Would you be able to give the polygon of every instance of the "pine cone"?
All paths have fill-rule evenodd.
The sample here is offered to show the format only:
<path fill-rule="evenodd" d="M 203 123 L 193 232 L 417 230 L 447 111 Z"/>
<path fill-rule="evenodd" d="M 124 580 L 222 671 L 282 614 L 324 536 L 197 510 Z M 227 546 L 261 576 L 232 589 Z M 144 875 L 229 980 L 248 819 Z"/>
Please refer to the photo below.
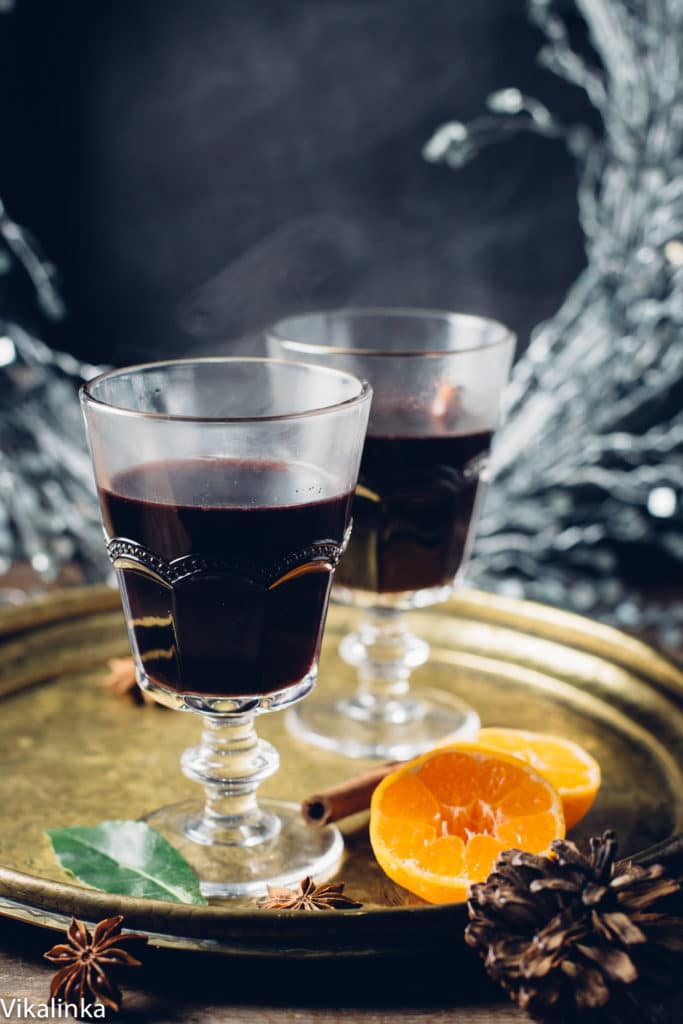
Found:
<path fill-rule="evenodd" d="M 539 1020 L 570 1021 L 610 1005 L 610 1011 L 633 1003 L 633 982 L 646 980 L 657 987 L 672 970 L 671 956 L 683 952 L 683 920 L 652 909 L 661 899 L 679 891 L 680 886 L 659 864 L 645 868 L 627 861 L 616 862 L 617 842 L 613 831 L 590 840 L 590 855 L 586 856 L 571 841 L 553 841 L 551 857 L 537 856 L 516 850 L 502 852 L 486 882 L 471 887 L 466 942 L 482 954 L 488 972 L 520 1006 Z"/>

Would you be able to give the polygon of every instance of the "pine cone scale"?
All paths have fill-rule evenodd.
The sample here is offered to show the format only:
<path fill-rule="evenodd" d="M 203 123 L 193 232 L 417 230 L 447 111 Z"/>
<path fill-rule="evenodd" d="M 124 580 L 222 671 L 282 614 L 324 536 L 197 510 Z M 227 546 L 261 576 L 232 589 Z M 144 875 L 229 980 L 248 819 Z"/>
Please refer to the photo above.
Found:
<path fill-rule="evenodd" d="M 570 877 L 566 878 L 558 877 L 550 877 L 548 878 L 536 879 L 530 883 L 529 890 L 533 893 L 548 891 L 578 892 L 580 888 L 580 881 Z"/>
<path fill-rule="evenodd" d="M 600 1009 L 608 1004 L 611 994 L 601 970 L 596 967 L 591 967 L 581 970 L 575 984 L 576 991 L 575 1004 L 579 1011 Z"/>
<path fill-rule="evenodd" d="M 608 979 L 625 984 L 630 984 L 638 979 L 638 972 L 631 958 L 625 951 L 613 948 L 595 947 L 577 944 L 577 949 L 583 956 L 597 964 Z"/>
<path fill-rule="evenodd" d="M 614 912 L 612 913 L 606 913 L 601 916 L 601 921 L 606 927 L 608 934 L 628 946 L 636 944 L 643 943 L 647 941 L 645 934 L 629 916 L 620 912 Z"/>
<path fill-rule="evenodd" d="M 658 900 L 677 893 L 681 887 L 674 879 L 662 878 L 651 883 L 639 884 L 630 889 L 622 890 L 618 897 L 620 903 L 623 907 L 633 911 L 645 908 Z"/>

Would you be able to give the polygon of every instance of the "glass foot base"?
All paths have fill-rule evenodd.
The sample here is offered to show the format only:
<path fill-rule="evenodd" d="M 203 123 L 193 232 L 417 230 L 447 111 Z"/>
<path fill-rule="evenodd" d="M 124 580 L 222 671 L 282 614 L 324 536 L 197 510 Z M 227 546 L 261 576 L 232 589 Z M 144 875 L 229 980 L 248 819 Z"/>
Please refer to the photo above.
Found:
<path fill-rule="evenodd" d="M 480 726 L 479 716 L 473 708 L 449 693 L 436 690 L 426 690 L 404 701 L 391 701 L 380 716 L 371 705 L 364 704 L 362 696 L 334 700 L 315 693 L 302 703 L 287 712 L 286 723 L 291 733 L 297 738 L 327 750 L 353 758 L 375 758 L 387 760 L 407 760 L 432 748 L 445 739 L 464 740 L 473 738 Z"/>
<path fill-rule="evenodd" d="M 315 830 L 304 823 L 299 805 L 273 800 L 259 800 L 259 808 L 274 824 L 273 835 L 262 842 L 242 844 L 225 842 L 207 844 L 201 824 L 204 807 L 203 802 L 191 800 L 162 808 L 148 815 L 144 820 L 168 839 L 188 861 L 199 877 L 203 896 L 218 898 L 257 897 L 266 893 L 268 885 L 294 886 L 308 875 L 319 881 L 332 876 L 343 854 L 343 841 L 339 830 L 334 825 Z"/>

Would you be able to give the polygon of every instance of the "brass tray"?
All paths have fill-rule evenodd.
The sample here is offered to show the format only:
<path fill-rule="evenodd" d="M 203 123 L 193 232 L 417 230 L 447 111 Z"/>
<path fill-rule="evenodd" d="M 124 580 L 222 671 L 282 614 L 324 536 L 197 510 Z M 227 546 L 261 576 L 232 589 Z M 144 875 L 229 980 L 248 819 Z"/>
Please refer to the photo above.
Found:
<path fill-rule="evenodd" d="M 124 913 L 127 927 L 148 932 L 155 945 L 255 957 L 325 957 L 387 954 L 441 948 L 461 936 L 466 914 L 463 905 L 428 906 L 388 881 L 373 860 L 368 842 L 366 813 L 344 823 L 346 854 L 340 873 L 348 893 L 364 902 L 363 910 L 307 913 L 265 911 L 248 902 L 195 907 L 109 895 L 76 883 L 55 863 L 44 829 L 141 816 L 158 806 L 196 794 L 196 787 L 181 775 L 178 756 L 199 734 L 197 717 L 117 700 L 101 686 L 108 658 L 128 653 L 118 594 L 104 586 L 60 591 L 0 613 L 0 913 L 50 928 L 63 928 L 72 913 L 92 922 L 115 913 Z M 604 783 L 594 808 L 574 833 L 579 839 L 610 825 L 619 831 L 622 854 L 664 858 L 680 854 L 683 829 L 683 672 L 648 647 L 610 628 L 543 606 L 465 591 L 443 607 L 411 615 L 414 626 L 432 645 L 432 660 L 414 676 L 416 686 L 447 688 L 476 704 L 484 723 L 543 729 L 577 739 L 598 757 L 603 769 Z M 282 712 L 260 718 L 258 731 L 277 745 L 282 757 L 280 772 L 261 789 L 299 802 L 311 788 L 334 783 L 371 765 L 308 748 L 285 732 Z M 336 658 L 338 639 L 354 618 L 353 611 L 331 608 L 318 683 L 330 689 L 351 685 L 350 670 Z"/>

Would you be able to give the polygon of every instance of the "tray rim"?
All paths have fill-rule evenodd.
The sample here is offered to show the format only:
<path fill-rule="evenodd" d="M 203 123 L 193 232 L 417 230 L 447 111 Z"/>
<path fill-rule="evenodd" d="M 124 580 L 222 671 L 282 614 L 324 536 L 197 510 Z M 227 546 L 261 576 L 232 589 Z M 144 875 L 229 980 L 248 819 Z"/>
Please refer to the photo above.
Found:
<path fill-rule="evenodd" d="M 415 923 L 414 914 L 430 920 L 430 933 L 436 937 L 464 925 L 466 914 L 465 904 L 371 907 L 345 911 L 322 911 L 313 915 L 220 906 L 199 907 L 105 893 L 85 886 L 50 880 L 0 864 L 0 914 L 59 931 L 73 912 L 91 922 L 122 912 L 130 929 L 144 925 L 155 946 L 265 958 L 284 955 L 314 958 L 335 956 L 392 955 L 411 947 L 399 938 L 412 930 L 400 927 L 402 921 Z M 492 625 L 513 628 L 605 659 L 631 672 L 683 704 L 683 670 L 672 660 L 649 645 L 610 626 L 558 608 L 463 588 L 437 609 L 441 615 L 450 612 Z M 16 606 L 0 609 L 0 647 L 21 634 L 76 618 L 120 609 L 119 591 L 105 584 L 53 590 Z M 640 862 L 682 857 L 683 831 L 635 855 Z M 392 942 L 378 951 L 372 939 L 385 929 Z M 269 950 L 262 944 L 268 932 L 279 941 L 277 950 Z M 357 934 L 366 924 L 368 947 L 359 946 Z M 64 672 L 46 674 L 32 684 L 58 679 Z M 32 613 L 38 613 L 38 620 L 28 621 Z M 149 928 L 149 921 L 160 925 Z"/>
<path fill-rule="evenodd" d="M 532 635 L 558 641 L 556 629 L 563 631 L 562 642 L 578 640 L 573 646 L 582 651 L 603 655 L 608 652 L 613 663 L 647 674 L 650 679 L 683 695 L 683 666 L 679 667 L 673 659 L 645 642 L 614 627 L 567 610 L 529 600 L 514 598 L 462 586 L 447 601 L 431 609 L 419 609 L 410 613 L 415 618 L 436 612 L 441 614 L 448 609 L 465 615 L 469 612 L 481 613 L 485 608 L 488 623 L 504 626 L 528 626 Z M 31 627 L 47 626 L 79 617 L 83 613 L 82 602 L 87 597 L 89 615 L 121 609 L 119 591 L 108 583 L 62 588 L 55 588 L 19 604 L 0 608 L 0 644 L 18 633 L 26 632 L 28 613 L 39 613 L 39 620 L 28 623 Z"/>

